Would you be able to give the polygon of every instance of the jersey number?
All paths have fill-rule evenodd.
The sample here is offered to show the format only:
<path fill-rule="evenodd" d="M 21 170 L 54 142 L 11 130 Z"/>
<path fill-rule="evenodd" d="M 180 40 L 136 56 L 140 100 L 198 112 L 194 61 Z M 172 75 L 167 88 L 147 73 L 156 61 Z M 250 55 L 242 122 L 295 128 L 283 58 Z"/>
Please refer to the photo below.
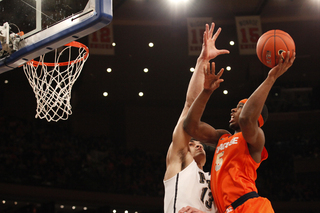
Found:
<path fill-rule="evenodd" d="M 205 175 L 201 172 L 199 170 L 198 174 L 199 172 L 199 177 L 200 177 L 199 181 L 201 184 L 205 184 L 209 187 L 203 187 L 202 190 L 200 199 L 203 204 L 209 209 L 211 209 L 212 208 L 213 198 L 211 190 L 208 190 L 210 186 L 210 180 L 206 180 L 206 179 Z M 208 194 L 208 197 L 206 201 L 205 199 L 205 195 Z"/>
<path fill-rule="evenodd" d="M 217 157 L 215 164 L 215 170 L 218 171 L 220 169 L 223 162 L 223 159 L 222 158 L 224 154 L 224 152 L 222 152 L 218 154 Z"/>
<path fill-rule="evenodd" d="M 212 194 L 210 190 L 208 190 L 208 187 L 204 187 L 203 189 L 202 187 L 201 199 L 202 203 L 204 203 L 207 208 L 210 209 L 212 208 L 212 204 L 213 200 Z M 204 201 L 204 198 L 207 192 L 208 192 L 208 200 Z"/>

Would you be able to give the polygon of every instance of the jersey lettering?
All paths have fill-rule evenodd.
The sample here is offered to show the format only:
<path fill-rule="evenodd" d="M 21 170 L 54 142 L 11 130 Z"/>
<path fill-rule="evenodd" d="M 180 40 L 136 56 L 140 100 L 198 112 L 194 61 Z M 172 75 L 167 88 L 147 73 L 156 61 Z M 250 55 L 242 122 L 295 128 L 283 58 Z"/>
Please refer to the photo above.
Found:
<path fill-rule="evenodd" d="M 200 197 L 201 202 L 206 206 L 206 208 L 210 209 L 212 208 L 212 204 L 214 200 L 211 192 L 210 185 L 210 180 L 206 180 L 205 175 L 201 172 L 199 170 L 199 183 L 205 184 L 205 187 L 202 188 L 202 191 Z"/>
<path fill-rule="evenodd" d="M 201 172 L 199 171 L 200 180 L 198 181 L 201 183 L 205 183 L 206 177 L 205 179 L 205 175 Z"/>
<path fill-rule="evenodd" d="M 234 137 L 230 142 L 226 142 L 219 145 L 216 149 L 216 153 L 217 153 L 221 150 L 223 150 L 227 148 L 232 145 L 237 144 L 238 144 L 238 141 L 239 137 Z"/>

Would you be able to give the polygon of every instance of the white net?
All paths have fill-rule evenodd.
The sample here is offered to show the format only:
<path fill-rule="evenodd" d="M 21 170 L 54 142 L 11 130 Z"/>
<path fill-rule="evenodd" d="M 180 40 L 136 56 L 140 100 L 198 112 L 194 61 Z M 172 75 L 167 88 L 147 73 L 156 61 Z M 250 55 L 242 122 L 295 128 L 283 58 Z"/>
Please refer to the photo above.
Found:
<path fill-rule="evenodd" d="M 60 51 L 56 49 L 54 52 L 54 63 L 50 63 L 44 62 L 45 55 L 40 56 L 38 61 L 33 60 L 25 64 L 23 67 L 25 74 L 35 94 L 37 105 L 35 117 L 41 119 L 45 118 L 48 122 L 52 121 L 67 120 L 68 116 L 72 114 L 72 109 L 70 101 L 71 99 L 71 93 L 72 87 L 79 76 L 88 57 L 88 48 L 79 42 L 71 42 Z M 67 62 L 59 62 L 62 60 L 62 56 L 68 57 Z"/>

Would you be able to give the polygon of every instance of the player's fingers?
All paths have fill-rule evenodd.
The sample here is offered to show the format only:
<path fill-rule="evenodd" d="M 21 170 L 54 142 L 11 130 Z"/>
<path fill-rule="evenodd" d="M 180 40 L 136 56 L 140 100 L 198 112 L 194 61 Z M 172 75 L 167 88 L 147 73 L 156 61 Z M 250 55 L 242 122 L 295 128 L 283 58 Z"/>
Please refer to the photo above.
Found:
<path fill-rule="evenodd" d="M 208 75 L 212 73 L 211 69 L 210 68 L 210 63 L 207 63 L 206 70 L 207 68 L 207 73 Z"/>
<path fill-rule="evenodd" d="M 293 63 L 296 57 L 296 52 L 293 52 L 293 54 L 291 58 L 290 59 L 290 63 Z"/>
<path fill-rule="evenodd" d="M 183 213 L 192 213 L 192 209 L 190 207 L 186 207 L 186 208 Z"/>
<path fill-rule="evenodd" d="M 224 79 L 218 79 L 215 83 L 215 84 L 217 88 L 220 87 L 220 83 L 224 82 Z"/>
<path fill-rule="evenodd" d="M 222 50 L 218 50 L 218 55 L 224 54 L 228 54 L 231 52 L 229 50 L 223 49 Z"/>
<path fill-rule="evenodd" d="M 209 31 L 209 35 L 208 39 L 212 37 L 215 25 L 213 21 L 211 24 L 211 27 Z"/>
<path fill-rule="evenodd" d="M 221 31 L 221 28 L 219 27 L 215 34 L 213 36 L 213 40 L 216 40 L 219 35 Z"/>
<path fill-rule="evenodd" d="M 219 79 L 219 84 L 225 81 L 224 80 L 224 79 Z"/>
<path fill-rule="evenodd" d="M 182 212 L 183 213 L 189 213 L 191 210 L 192 212 L 192 210 L 190 206 L 186 206 L 186 208 L 185 206 Z"/>
<path fill-rule="evenodd" d="M 181 208 L 178 212 L 179 213 L 185 213 L 187 211 L 186 208 L 187 207 L 185 207 Z"/>
<path fill-rule="evenodd" d="M 211 64 L 210 74 L 215 73 L 215 64 L 213 61 Z M 210 65 L 209 63 L 209 67 L 210 69 Z"/>
<path fill-rule="evenodd" d="M 210 37 L 210 31 L 209 26 L 210 25 L 206 24 L 206 31 L 205 29 L 206 33 L 206 37 L 204 38 L 209 39 Z"/>
<path fill-rule="evenodd" d="M 217 76 L 219 79 L 222 75 L 224 71 L 224 68 L 221 68 L 217 75 Z"/>
<path fill-rule="evenodd" d="M 285 57 L 285 62 L 287 62 L 288 64 L 290 56 L 290 51 L 287 51 L 286 58 Z"/>
<path fill-rule="evenodd" d="M 282 67 L 284 60 L 281 56 L 279 59 L 278 65 L 280 66 L 278 67 Z"/>
<path fill-rule="evenodd" d="M 207 43 L 207 38 L 206 40 L 207 34 L 206 30 L 203 35 L 203 44 L 206 45 Z"/>
<path fill-rule="evenodd" d="M 279 54 L 278 53 L 277 59 L 278 57 L 278 64 L 276 65 L 281 65 L 283 62 L 283 56 L 282 55 L 283 53 Z"/>

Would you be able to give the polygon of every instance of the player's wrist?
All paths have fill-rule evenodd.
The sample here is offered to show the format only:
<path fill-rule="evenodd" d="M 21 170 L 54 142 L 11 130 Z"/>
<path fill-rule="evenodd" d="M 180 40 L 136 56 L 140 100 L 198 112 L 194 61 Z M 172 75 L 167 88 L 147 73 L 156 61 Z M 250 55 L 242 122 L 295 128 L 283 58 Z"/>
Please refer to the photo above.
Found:
<path fill-rule="evenodd" d="M 209 58 L 203 55 L 200 55 L 197 60 L 198 63 L 209 62 Z"/>
<path fill-rule="evenodd" d="M 277 79 L 274 75 L 271 75 L 269 74 L 266 79 L 266 81 L 272 84 L 274 84 Z"/>
<path fill-rule="evenodd" d="M 203 47 L 200 54 L 198 58 L 202 59 L 203 60 L 210 60 L 214 58 L 215 57 L 211 57 L 210 59 L 210 54 L 207 48 L 206 50 L 205 47 Z"/>
<path fill-rule="evenodd" d="M 203 89 L 203 93 L 205 93 L 205 94 L 210 96 L 214 91 L 215 89 L 210 87 L 206 87 L 204 88 Z"/>

